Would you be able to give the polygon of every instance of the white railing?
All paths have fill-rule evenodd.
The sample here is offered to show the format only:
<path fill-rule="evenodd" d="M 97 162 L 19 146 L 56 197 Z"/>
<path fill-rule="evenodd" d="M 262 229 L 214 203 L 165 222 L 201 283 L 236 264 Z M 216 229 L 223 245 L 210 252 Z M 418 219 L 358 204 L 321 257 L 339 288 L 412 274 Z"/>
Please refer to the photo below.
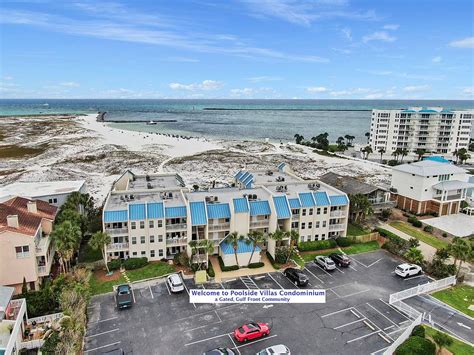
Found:
<path fill-rule="evenodd" d="M 230 229 L 230 223 L 221 223 L 219 224 L 212 224 L 208 225 L 208 227 L 209 231 L 222 230 L 226 230 Z"/>
<path fill-rule="evenodd" d="M 22 349 L 37 349 L 41 348 L 44 344 L 45 340 L 41 339 L 36 339 L 38 340 L 33 340 L 29 341 L 21 342 L 20 347 Z"/>
<path fill-rule="evenodd" d="M 121 234 L 128 234 L 128 228 L 111 228 L 109 229 L 105 229 L 105 232 L 112 235 Z"/>
<path fill-rule="evenodd" d="M 300 215 L 298 214 L 293 214 L 291 218 L 293 222 L 294 221 L 298 221 L 300 219 Z"/>
<path fill-rule="evenodd" d="M 166 239 L 166 245 L 187 244 L 187 238 L 175 238 L 173 239 Z"/>
<path fill-rule="evenodd" d="M 415 326 L 420 325 L 422 321 L 422 314 L 420 314 L 404 331 L 383 353 L 383 355 L 390 355 L 394 354 L 396 350 L 411 334 Z"/>
<path fill-rule="evenodd" d="M 398 309 L 400 311 L 406 314 L 409 318 L 414 319 L 415 319 L 422 313 L 417 310 L 416 309 L 401 301 L 398 301 L 391 304 L 391 305 Z"/>
<path fill-rule="evenodd" d="M 207 261 L 207 255 L 197 254 L 199 255 L 194 255 L 192 259 L 193 262 L 197 262 L 202 263 Z"/>
<path fill-rule="evenodd" d="M 113 250 L 128 249 L 129 247 L 129 243 L 114 243 L 107 245 L 107 249 L 109 250 Z"/>
<path fill-rule="evenodd" d="M 393 304 L 394 303 L 417 295 L 426 293 L 434 291 L 445 288 L 449 286 L 452 286 L 456 284 L 456 280 L 455 276 L 451 276 L 446 278 L 428 283 L 416 286 L 412 288 L 396 293 L 390 295 L 389 304 Z"/>
<path fill-rule="evenodd" d="M 343 230 L 345 226 L 344 224 L 330 224 L 329 226 L 329 230 L 331 231 L 338 230 Z"/>
<path fill-rule="evenodd" d="M 187 224 L 186 223 L 183 223 L 179 224 L 166 224 L 166 230 L 170 230 L 185 229 L 187 228 Z"/>
<path fill-rule="evenodd" d="M 29 318 L 27 321 L 28 326 L 29 325 L 35 322 L 38 324 L 42 323 L 51 322 L 55 320 L 59 319 L 63 317 L 63 313 L 61 312 L 59 313 L 51 314 L 33 318 Z"/>
<path fill-rule="evenodd" d="M 37 268 L 39 276 L 42 276 L 47 273 L 47 269 L 46 266 L 38 266 Z"/>
<path fill-rule="evenodd" d="M 330 217 L 341 217 L 345 216 L 345 211 L 331 211 L 330 213 Z"/>
<path fill-rule="evenodd" d="M 250 223 L 250 227 L 267 227 L 269 224 L 269 220 L 263 220 L 261 221 L 251 221 Z"/>
<path fill-rule="evenodd" d="M 10 301 L 10 305 L 14 307 L 19 308 L 18 312 L 17 312 L 15 321 L 3 321 L 6 323 L 14 323 L 13 327 L 10 333 L 10 337 L 8 341 L 7 345 L 5 349 L 5 354 L 11 354 L 16 345 L 19 333 L 21 330 L 21 326 L 23 319 L 24 314 L 25 316 L 26 310 L 26 299 L 19 299 L 14 301 L 16 302 Z"/>

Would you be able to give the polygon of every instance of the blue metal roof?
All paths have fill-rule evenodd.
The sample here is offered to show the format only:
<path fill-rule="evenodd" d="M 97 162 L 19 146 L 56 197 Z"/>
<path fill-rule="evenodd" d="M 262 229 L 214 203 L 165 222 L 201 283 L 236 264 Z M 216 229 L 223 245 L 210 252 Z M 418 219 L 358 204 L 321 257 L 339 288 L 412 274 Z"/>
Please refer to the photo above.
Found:
<path fill-rule="evenodd" d="M 346 195 L 332 195 L 334 196 L 329 196 L 329 198 L 332 206 L 333 205 L 344 205 L 349 204 L 349 201 Z"/>
<path fill-rule="evenodd" d="M 307 192 L 305 193 L 299 193 L 299 198 L 301 202 L 302 207 L 312 207 L 316 205 L 316 203 L 311 192 Z"/>
<path fill-rule="evenodd" d="M 226 218 L 231 218 L 231 214 L 229 204 L 227 203 L 220 203 L 218 204 L 208 204 L 207 207 L 207 211 L 208 217 L 209 219 Z"/>
<path fill-rule="evenodd" d="M 252 188 L 252 184 L 254 179 L 254 176 L 248 172 L 244 172 L 240 171 L 236 173 L 234 177 L 239 181 L 247 188 Z"/>
<path fill-rule="evenodd" d="M 283 161 L 282 163 L 280 163 L 277 167 L 279 171 L 282 171 L 286 165 Z"/>
<path fill-rule="evenodd" d="M 289 218 L 291 217 L 291 212 L 286 196 L 273 196 L 273 199 L 277 214 L 278 219 Z"/>
<path fill-rule="evenodd" d="M 443 163 L 449 163 L 451 162 L 443 157 L 439 156 L 429 156 L 424 158 L 423 159 L 423 160 L 427 160 L 432 161 Z"/>
<path fill-rule="evenodd" d="M 400 112 L 405 113 L 414 113 L 417 111 L 413 110 L 403 110 Z"/>
<path fill-rule="evenodd" d="M 253 244 L 251 243 L 248 244 L 243 241 L 238 241 L 237 253 L 239 254 L 244 253 L 251 253 L 253 249 Z M 228 243 L 224 240 L 220 245 L 221 251 L 225 254 L 234 254 L 234 249 L 232 245 L 233 244 Z M 260 253 L 261 250 L 260 247 L 256 246 L 255 253 Z"/>
<path fill-rule="evenodd" d="M 117 211 L 104 211 L 104 222 L 108 223 L 115 222 L 123 222 L 128 220 L 128 211 L 126 210 L 119 210 Z"/>
<path fill-rule="evenodd" d="M 176 207 L 166 207 L 165 210 L 165 217 L 168 218 L 177 218 L 186 217 L 187 215 L 187 213 L 186 206 L 180 206 Z"/>
<path fill-rule="evenodd" d="M 313 194 L 316 201 L 316 205 L 319 206 L 326 206 L 330 205 L 330 201 L 328 197 L 326 192 L 319 191 L 314 193 Z"/>
<path fill-rule="evenodd" d="M 249 207 L 248 202 L 246 198 L 235 198 L 233 199 L 234 211 L 236 213 L 248 213 L 249 211 Z"/>
<path fill-rule="evenodd" d="M 297 198 L 291 198 L 293 199 L 288 199 L 290 207 L 293 209 L 297 209 L 301 208 L 301 204 L 299 199 Z"/>
<path fill-rule="evenodd" d="M 207 219 L 206 206 L 204 202 L 200 201 L 196 202 L 191 202 L 190 205 L 191 218 L 191 222 L 193 226 L 198 225 L 203 225 L 207 224 Z"/>
<path fill-rule="evenodd" d="M 244 174 L 240 169 L 234 176 L 235 178 L 239 180 L 242 175 Z"/>
<path fill-rule="evenodd" d="M 154 202 L 150 203 L 147 203 L 147 217 L 150 219 L 160 219 L 164 218 L 164 206 L 162 202 Z"/>
<path fill-rule="evenodd" d="M 418 112 L 420 113 L 437 113 L 438 111 L 430 109 L 423 109 Z"/>
<path fill-rule="evenodd" d="M 271 213 L 269 202 L 265 200 L 261 200 L 263 201 L 251 201 L 249 202 L 250 206 L 250 215 L 252 216 L 265 215 L 270 215 Z"/>
<path fill-rule="evenodd" d="M 132 220 L 145 220 L 146 218 L 146 211 L 145 204 L 129 204 L 129 219 Z"/>

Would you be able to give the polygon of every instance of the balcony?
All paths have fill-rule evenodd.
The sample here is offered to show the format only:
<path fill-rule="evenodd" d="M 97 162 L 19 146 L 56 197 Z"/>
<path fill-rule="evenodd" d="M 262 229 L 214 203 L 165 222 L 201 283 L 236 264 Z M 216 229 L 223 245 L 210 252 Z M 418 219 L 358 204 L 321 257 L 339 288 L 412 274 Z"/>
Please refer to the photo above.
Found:
<path fill-rule="evenodd" d="M 442 201 L 449 201 L 458 200 L 462 199 L 462 195 L 460 194 L 452 194 L 454 195 L 449 195 L 445 196 L 445 199 L 442 199 L 442 195 L 436 195 L 433 197 L 435 200 Z"/>
<path fill-rule="evenodd" d="M 128 234 L 128 228 L 112 228 L 108 229 L 105 229 L 105 232 L 108 234 L 113 235 L 124 234 Z"/>
<path fill-rule="evenodd" d="M 166 224 L 166 230 L 186 230 L 187 228 L 187 224 L 185 223 L 181 223 L 179 224 Z"/>
<path fill-rule="evenodd" d="M 129 243 L 127 242 L 123 243 L 112 243 L 108 245 L 107 246 L 107 250 L 115 250 L 115 251 L 127 249 L 129 248 Z"/>
<path fill-rule="evenodd" d="M 341 211 L 337 210 L 339 211 L 332 211 L 331 210 L 330 215 L 331 219 L 333 217 L 344 217 L 346 216 L 346 212 L 345 211 Z"/>
<path fill-rule="evenodd" d="M 37 245 L 36 246 L 36 254 L 40 256 L 42 255 L 46 255 L 47 251 L 51 241 L 49 235 L 47 236 L 41 237 L 38 241 Z"/>
<path fill-rule="evenodd" d="M 300 217 L 300 215 L 298 214 L 293 214 L 291 218 L 292 221 L 299 221 Z"/>
<path fill-rule="evenodd" d="M 343 224 L 330 224 L 329 227 L 329 231 L 338 231 L 343 230 L 345 229 L 345 225 Z"/>
<path fill-rule="evenodd" d="M 194 263 L 202 263 L 207 262 L 208 258 L 206 254 L 197 254 L 193 256 L 192 261 Z"/>
<path fill-rule="evenodd" d="M 250 228 L 268 227 L 269 223 L 269 220 L 263 220 L 259 221 L 250 221 Z"/>
<path fill-rule="evenodd" d="M 229 230 L 230 228 L 230 222 L 226 222 L 228 223 L 212 224 L 208 225 L 208 230 L 211 231 L 225 230 Z"/>
<path fill-rule="evenodd" d="M 172 246 L 177 245 L 186 245 L 187 243 L 187 238 L 168 238 L 170 239 L 166 239 L 166 243 L 167 247 L 168 245 Z"/>

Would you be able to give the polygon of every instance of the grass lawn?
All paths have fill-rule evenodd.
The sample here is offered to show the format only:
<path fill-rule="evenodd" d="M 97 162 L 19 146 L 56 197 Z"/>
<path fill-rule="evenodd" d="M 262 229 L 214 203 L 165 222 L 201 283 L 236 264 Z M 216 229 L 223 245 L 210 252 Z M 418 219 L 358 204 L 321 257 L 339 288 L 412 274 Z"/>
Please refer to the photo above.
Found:
<path fill-rule="evenodd" d="M 447 348 L 452 354 L 459 355 L 469 355 L 474 353 L 474 348 L 467 344 L 461 341 L 451 337 L 453 341 L 453 343 L 449 346 Z M 431 337 L 438 331 L 428 326 L 424 326 L 425 328 L 425 333 L 426 337 Z"/>
<path fill-rule="evenodd" d="M 88 244 L 86 244 L 83 249 L 80 253 L 79 258 L 79 262 L 92 262 L 97 261 L 102 259 L 102 254 L 100 248 L 99 250 L 95 250 L 91 248 Z"/>
<path fill-rule="evenodd" d="M 414 227 L 404 222 L 399 221 L 395 221 L 390 223 L 391 226 L 419 240 L 438 249 L 446 248 L 449 244 L 448 242 L 441 240 L 434 236 L 428 233 Z"/>
<path fill-rule="evenodd" d="M 458 310 L 474 318 L 474 311 L 468 309 L 469 306 L 474 304 L 474 288 L 466 285 L 459 285 L 454 287 L 444 290 L 433 293 L 432 296 Z"/>
<path fill-rule="evenodd" d="M 139 269 L 125 271 L 131 282 L 137 281 L 150 278 L 157 277 L 170 273 L 175 272 L 175 267 L 166 263 L 160 262 L 153 262 Z M 108 281 L 103 281 L 98 279 L 95 274 L 93 274 L 90 281 L 91 294 L 94 295 L 105 293 L 113 291 L 113 286 L 125 283 L 127 283 L 121 273 L 119 279 Z M 114 273 L 120 273 L 117 269 Z"/>
<path fill-rule="evenodd" d="M 370 241 L 370 242 L 355 244 L 345 248 L 341 248 L 345 253 L 349 255 L 373 251 L 377 250 L 380 248 L 377 241 Z M 339 251 L 336 249 L 329 250 L 324 250 L 306 253 L 301 253 L 302 258 L 307 262 L 313 261 L 316 256 L 321 255 L 325 256 Z"/>
<path fill-rule="evenodd" d="M 365 229 L 361 226 L 357 224 L 355 224 L 349 223 L 347 229 L 347 235 L 350 236 L 354 236 L 365 235 L 369 233 L 371 232 Z"/>

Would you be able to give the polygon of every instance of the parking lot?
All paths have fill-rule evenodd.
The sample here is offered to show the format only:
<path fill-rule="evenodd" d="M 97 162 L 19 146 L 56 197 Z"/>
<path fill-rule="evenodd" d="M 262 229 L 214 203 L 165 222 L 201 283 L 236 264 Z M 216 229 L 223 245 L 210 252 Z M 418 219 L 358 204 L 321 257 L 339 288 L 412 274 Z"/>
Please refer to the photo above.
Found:
<path fill-rule="evenodd" d="M 161 280 L 134 286 L 134 304 L 132 308 L 120 311 L 116 309 L 113 293 L 92 298 L 89 310 L 89 322 L 85 342 L 85 354 L 99 354 L 117 348 L 122 348 L 126 354 L 199 354 L 216 347 L 231 347 L 239 354 L 254 354 L 264 348 L 278 344 L 284 344 L 295 354 L 324 353 L 338 353 L 372 354 L 389 346 L 409 323 L 408 318 L 388 304 L 389 294 L 431 281 L 428 277 L 423 275 L 405 279 L 395 276 L 393 271 L 400 261 L 384 250 L 374 252 L 350 256 L 353 261 L 351 267 L 327 272 L 313 263 L 307 263 L 304 270 L 310 280 L 309 288 L 327 289 L 327 303 L 320 304 L 189 304 L 188 290 L 192 288 L 260 289 L 291 289 L 296 287 L 281 272 L 265 273 L 260 275 L 230 279 L 218 284 L 194 285 L 191 279 L 185 279 L 186 291 L 180 294 L 171 294 L 166 284 Z M 249 321 L 266 322 L 272 327 L 270 335 L 262 339 L 240 344 L 232 337 L 233 329 Z"/>

